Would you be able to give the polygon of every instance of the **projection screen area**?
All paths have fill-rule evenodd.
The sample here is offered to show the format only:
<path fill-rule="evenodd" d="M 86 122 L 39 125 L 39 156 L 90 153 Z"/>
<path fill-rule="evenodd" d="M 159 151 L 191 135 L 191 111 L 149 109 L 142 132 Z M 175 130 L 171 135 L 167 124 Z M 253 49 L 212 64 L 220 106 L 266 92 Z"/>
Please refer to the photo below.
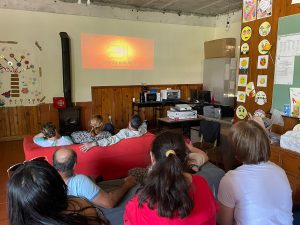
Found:
<path fill-rule="evenodd" d="M 154 41 L 149 39 L 137 38 L 133 37 L 121 36 L 105 35 L 82 33 L 81 36 L 82 65 L 83 68 L 88 69 L 114 69 L 137 70 L 149 70 L 153 69 L 154 65 Z"/>

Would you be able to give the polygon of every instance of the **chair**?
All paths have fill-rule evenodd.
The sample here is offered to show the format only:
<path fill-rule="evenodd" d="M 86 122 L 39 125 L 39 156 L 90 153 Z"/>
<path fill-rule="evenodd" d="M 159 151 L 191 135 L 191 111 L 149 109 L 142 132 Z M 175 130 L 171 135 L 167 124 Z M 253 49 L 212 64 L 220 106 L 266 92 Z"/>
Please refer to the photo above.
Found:
<path fill-rule="evenodd" d="M 219 160 L 216 158 L 218 158 L 216 152 L 217 146 L 219 146 L 220 142 L 220 132 L 221 126 L 219 122 L 208 120 L 201 120 L 200 123 L 199 133 L 200 139 L 200 145 L 199 147 L 209 155 L 209 153 L 212 153 L 214 157 L 216 164 L 218 165 Z"/>

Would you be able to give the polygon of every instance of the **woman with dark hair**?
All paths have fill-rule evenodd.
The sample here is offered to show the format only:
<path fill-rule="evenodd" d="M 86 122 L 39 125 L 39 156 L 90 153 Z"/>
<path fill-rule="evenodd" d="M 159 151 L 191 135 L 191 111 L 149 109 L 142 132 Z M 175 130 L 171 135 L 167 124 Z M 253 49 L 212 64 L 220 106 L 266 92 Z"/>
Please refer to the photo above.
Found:
<path fill-rule="evenodd" d="M 188 150 L 183 138 L 181 135 L 170 132 L 166 132 L 157 136 L 153 142 L 152 149 L 150 153 L 151 157 L 152 165 L 151 169 L 145 180 L 145 184 L 140 191 L 127 205 L 125 210 L 124 219 L 125 225 L 175 224 L 188 225 L 216 225 L 216 212 L 218 207 L 211 191 L 206 181 L 200 175 L 192 175 L 185 172 L 188 167 Z"/>
<path fill-rule="evenodd" d="M 17 164 L 18 168 L 10 167 L 15 169 L 8 183 L 8 203 L 9 219 L 10 225 L 38 225 L 42 224 L 49 225 L 97 225 L 95 224 L 105 225 L 109 224 L 103 216 L 89 203 L 83 199 L 70 197 L 67 196 L 67 187 L 63 180 L 56 170 L 46 161 L 27 161 L 22 164 Z"/>
<path fill-rule="evenodd" d="M 220 183 L 218 195 L 218 199 L 220 203 L 219 222 L 220 225 L 255 225 L 259 224 L 268 225 L 276 225 L 280 224 L 289 225 L 293 225 L 292 206 L 292 193 L 290 185 L 284 170 L 275 164 L 269 161 L 270 155 L 270 145 L 268 136 L 263 125 L 262 120 L 256 119 L 238 122 L 231 129 L 229 137 L 235 152 L 235 156 L 243 165 L 226 173 Z"/>

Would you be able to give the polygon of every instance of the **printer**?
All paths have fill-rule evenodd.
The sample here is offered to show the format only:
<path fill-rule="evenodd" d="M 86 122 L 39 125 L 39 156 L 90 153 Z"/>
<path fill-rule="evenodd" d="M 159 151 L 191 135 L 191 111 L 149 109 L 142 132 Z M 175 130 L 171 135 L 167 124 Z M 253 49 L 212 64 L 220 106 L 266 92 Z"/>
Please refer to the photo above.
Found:
<path fill-rule="evenodd" d="M 192 110 L 192 107 L 190 105 L 186 104 L 176 104 L 174 108 L 178 111 L 187 111 Z"/>
<path fill-rule="evenodd" d="M 197 112 L 196 110 L 192 110 L 192 107 L 186 104 L 176 104 L 175 107 L 174 107 L 167 111 L 167 117 L 173 119 L 188 119 L 197 118 Z"/>

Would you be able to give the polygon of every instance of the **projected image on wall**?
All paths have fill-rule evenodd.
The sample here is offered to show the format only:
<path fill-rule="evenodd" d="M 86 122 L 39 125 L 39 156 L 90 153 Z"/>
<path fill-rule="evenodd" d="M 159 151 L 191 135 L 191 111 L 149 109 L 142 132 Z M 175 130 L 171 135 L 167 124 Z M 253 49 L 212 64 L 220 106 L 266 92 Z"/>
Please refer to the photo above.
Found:
<path fill-rule="evenodd" d="M 139 38 L 122 36 L 104 35 L 81 33 L 81 40 L 82 64 L 83 68 L 90 69 L 121 69 L 144 70 L 149 70 L 153 69 L 154 46 L 154 42 L 152 40 Z"/>

